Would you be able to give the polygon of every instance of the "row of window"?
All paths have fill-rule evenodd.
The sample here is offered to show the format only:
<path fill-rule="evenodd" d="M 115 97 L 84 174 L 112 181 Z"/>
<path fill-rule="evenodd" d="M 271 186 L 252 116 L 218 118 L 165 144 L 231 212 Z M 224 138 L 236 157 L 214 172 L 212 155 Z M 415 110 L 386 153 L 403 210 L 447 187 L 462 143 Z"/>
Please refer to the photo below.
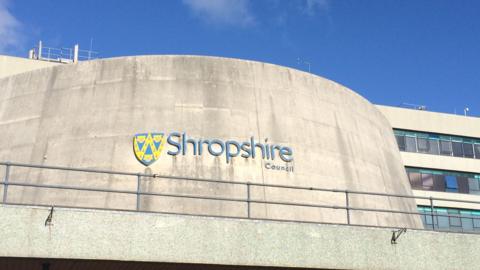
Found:
<path fill-rule="evenodd" d="M 424 169 L 410 168 L 407 167 L 406 169 L 409 180 L 413 189 L 449 192 L 472 194 L 480 194 L 480 174 L 463 173 L 448 171 Z"/>
<path fill-rule="evenodd" d="M 434 208 L 434 214 L 437 214 L 441 216 L 431 216 L 432 212 L 430 207 L 424 206 L 418 206 L 418 210 L 421 214 L 421 218 L 426 229 L 433 229 L 433 225 L 436 230 L 458 231 L 463 232 L 480 232 L 480 211 L 476 210 L 467 210 L 448 208 Z"/>
<path fill-rule="evenodd" d="M 473 158 L 480 159 L 480 139 L 475 139 L 464 137 L 451 136 L 419 132 L 413 132 L 402 130 L 394 130 L 394 132 L 400 152 L 401 151 L 434 154 L 435 155 L 442 155 L 458 157 Z"/>

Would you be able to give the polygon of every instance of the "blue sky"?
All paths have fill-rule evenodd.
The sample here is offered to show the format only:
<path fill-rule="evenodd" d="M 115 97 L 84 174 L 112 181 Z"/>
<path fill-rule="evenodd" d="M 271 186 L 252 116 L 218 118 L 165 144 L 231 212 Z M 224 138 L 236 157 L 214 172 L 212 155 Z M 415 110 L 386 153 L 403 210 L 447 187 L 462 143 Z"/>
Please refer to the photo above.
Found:
<path fill-rule="evenodd" d="M 82 49 L 88 49 L 93 37 L 93 50 L 98 51 L 102 58 L 130 55 L 159 54 L 189 54 L 222 56 L 262 61 L 307 70 L 310 63 L 312 73 L 334 80 L 356 91 L 374 103 L 397 106 L 404 102 L 425 105 L 429 110 L 462 114 L 465 107 L 469 106 L 471 115 L 480 115 L 480 0 L 417 0 L 368 0 L 190 0 L 168 1 L 147 0 L 125 1 L 103 0 L 41 0 L 0 0 L 0 53 L 22 56 L 41 39 L 47 47 L 71 47 L 78 42 Z"/>

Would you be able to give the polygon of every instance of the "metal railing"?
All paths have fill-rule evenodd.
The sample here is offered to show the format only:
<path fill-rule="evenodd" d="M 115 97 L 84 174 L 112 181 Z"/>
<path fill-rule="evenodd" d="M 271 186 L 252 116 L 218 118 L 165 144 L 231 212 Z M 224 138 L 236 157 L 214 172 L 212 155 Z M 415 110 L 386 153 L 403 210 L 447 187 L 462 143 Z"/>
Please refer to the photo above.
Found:
<path fill-rule="evenodd" d="M 41 42 L 40 40 L 38 46 L 30 50 L 29 54 L 29 58 L 47 61 L 65 63 L 72 63 L 80 61 L 87 60 L 98 59 L 99 53 L 95 51 L 89 50 L 84 50 L 80 49 L 78 44 L 73 47 L 75 48 L 56 48 L 43 46 L 42 40 Z"/>
<path fill-rule="evenodd" d="M 9 187 L 26 187 L 38 189 L 51 189 L 70 190 L 90 192 L 99 192 L 134 195 L 136 204 L 133 211 L 181 214 L 190 214 L 185 213 L 158 211 L 150 211 L 142 210 L 140 206 L 142 196 L 165 197 L 240 203 L 245 204 L 246 216 L 236 216 L 201 214 L 193 214 L 193 215 L 252 219 L 304 222 L 310 221 L 280 219 L 260 218 L 252 216 L 251 210 L 253 204 L 274 205 L 315 208 L 333 209 L 344 211 L 346 222 L 337 224 L 353 225 L 375 227 L 399 228 L 402 226 L 379 226 L 352 223 L 352 212 L 366 212 L 399 214 L 423 216 L 431 218 L 433 230 L 449 230 L 438 226 L 438 218 L 458 218 L 463 219 L 478 220 L 480 225 L 480 217 L 468 217 L 460 215 L 437 213 L 434 202 L 439 201 L 473 204 L 480 205 L 480 201 L 456 200 L 452 199 L 384 193 L 358 191 L 284 185 L 257 183 L 245 181 L 232 181 L 152 174 L 124 172 L 117 171 L 38 165 L 8 162 L 0 162 L 0 167 L 5 167 L 4 179 L 0 184 L 3 188 L 2 204 L 9 205 L 49 206 L 71 208 L 82 208 L 108 210 L 122 210 L 131 211 L 133 210 L 108 207 L 83 207 L 79 205 L 63 205 L 53 202 L 48 204 L 34 203 L 25 203 L 9 201 Z M 124 190 L 104 188 L 86 187 L 67 185 L 57 185 L 22 182 L 11 178 L 13 168 L 26 168 L 53 171 L 79 172 L 84 173 L 102 174 L 133 177 L 136 182 L 136 190 Z M 142 179 L 162 179 L 187 181 L 244 186 L 246 194 L 245 198 L 237 198 L 217 196 L 209 196 L 174 193 L 142 191 Z M 344 194 L 344 205 L 265 200 L 252 199 L 252 191 L 253 187 L 273 188 L 293 190 L 328 192 L 338 194 Z M 430 213 L 424 213 L 408 211 L 376 208 L 354 207 L 351 204 L 352 195 L 371 196 L 378 196 L 388 198 L 395 198 L 429 200 Z M 311 222 L 315 223 L 330 223 L 328 222 Z M 480 228 L 474 233 L 480 233 Z"/>

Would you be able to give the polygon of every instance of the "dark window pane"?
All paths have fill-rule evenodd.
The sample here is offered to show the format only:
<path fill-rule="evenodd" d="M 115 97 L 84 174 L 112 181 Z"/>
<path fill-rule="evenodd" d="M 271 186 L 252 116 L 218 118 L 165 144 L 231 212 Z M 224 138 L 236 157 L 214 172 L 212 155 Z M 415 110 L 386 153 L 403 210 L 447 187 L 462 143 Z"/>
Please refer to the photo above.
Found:
<path fill-rule="evenodd" d="M 458 191 L 460 193 L 469 193 L 468 184 L 468 178 L 466 177 L 457 177 Z"/>
<path fill-rule="evenodd" d="M 431 174 L 423 174 L 422 172 L 421 176 L 422 180 L 422 185 L 423 189 L 428 190 L 432 190 L 434 185 L 433 179 L 433 175 Z"/>
<path fill-rule="evenodd" d="M 469 189 L 469 193 L 474 194 L 480 194 L 480 184 L 478 179 L 473 178 L 469 178 L 468 181 Z"/>
<path fill-rule="evenodd" d="M 452 142 L 452 144 L 453 156 L 457 157 L 461 157 L 465 156 L 463 154 L 463 150 L 462 143 L 460 142 Z"/>
<path fill-rule="evenodd" d="M 403 135 L 395 135 L 396 139 L 399 149 L 399 150 L 404 151 L 405 151 L 405 136 Z"/>
<path fill-rule="evenodd" d="M 452 151 L 452 146 L 450 141 L 448 141 L 440 140 L 440 153 L 443 155 L 451 155 Z"/>
<path fill-rule="evenodd" d="M 463 143 L 463 148 L 464 156 L 469 158 L 473 158 L 474 156 L 473 144 L 469 143 Z"/>
<path fill-rule="evenodd" d="M 445 176 L 443 175 L 434 175 L 434 186 L 433 190 L 438 191 L 445 191 Z"/>
<path fill-rule="evenodd" d="M 420 189 L 422 188 L 422 184 L 421 175 L 420 173 L 413 172 L 409 172 L 411 173 L 408 173 L 409 178 L 412 188 Z"/>
<path fill-rule="evenodd" d="M 451 192 L 457 192 L 458 190 L 458 186 L 456 177 L 451 175 L 447 175 L 445 176 L 446 184 L 446 191 Z"/>
<path fill-rule="evenodd" d="M 429 148 L 428 153 L 438 155 L 439 153 L 439 140 L 431 139 L 428 140 L 429 146 Z"/>
<path fill-rule="evenodd" d="M 475 144 L 474 147 L 475 157 L 478 159 L 480 159 L 480 144 Z"/>
<path fill-rule="evenodd" d="M 418 152 L 425 153 L 427 153 L 429 151 L 429 147 L 428 140 L 425 138 L 417 138 L 417 146 Z"/>
<path fill-rule="evenodd" d="M 406 146 L 405 150 L 409 152 L 417 152 L 416 147 L 416 142 L 415 137 L 410 137 L 406 136 L 405 138 L 406 142 Z"/>

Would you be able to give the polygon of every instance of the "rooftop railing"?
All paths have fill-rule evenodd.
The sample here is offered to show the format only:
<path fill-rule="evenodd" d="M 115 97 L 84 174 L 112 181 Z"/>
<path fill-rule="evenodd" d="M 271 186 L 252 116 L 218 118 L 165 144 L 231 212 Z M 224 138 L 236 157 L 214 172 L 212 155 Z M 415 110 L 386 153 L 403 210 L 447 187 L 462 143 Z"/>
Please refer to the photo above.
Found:
<path fill-rule="evenodd" d="M 298 220 L 275 218 L 263 218 L 253 216 L 251 211 L 254 204 L 287 206 L 323 209 L 335 209 L 343 212 L 345 216 L 345 222 L 337 224 L 374 227 L 397 228 L 404 228 L 400 226 L 384 226 L 368 225 L 352 222 L 352 213 L 358 212 L 381 213 L 402 214 L 407 215 L 422 216 L 431 221 L 430 229 L 444 231 L 449 229 L 439 227 L 438 218 L 452 218 L 467 219 L 480 225 L 480 216 L 469 216 L 437 213 L 435 202 L 450 202 L 480 205 L 480 201 L 458 200 L 451 199 L 409 195 L 334 189 L 311 187 L 257 183 L 245 181 L 232 181 L 152 174 L 124 172 L 116 171 L 78 168 L 38 165 L 8 162 L 0 162 L 0 167 L 4 168 L 4 177 L 0 184 L 3 189 L 2 204 L 7 205 L 18 205 L 41 206 L 64 208 L 84 208 L 100 210 L 116 210 L 179 214 L 190 214 L 185 212 L 180 212 L 149 210 L 142 210 L 141 205 L 142 196 L 166 197 L 193 200 L 202 200 L 241 203 L 244 207 L 244 214 L 239 216 L 217 215 L 206 213 L 196 213 L 192 215 L 219 217 L 298 222 L 309 222 Z M 101 192 L 111 194 L 125 194 L 135 196 L 135 205 L 127 208 L 82 206 L 81 204 L 64 204 L 53 201 L 47 203 L 27 202 L 27 203 L 10 200 L 12 187 L 20 187 L 46 190 L 70 190 L 84 192 Z M 135 181 L 136 190 L 90 187 L 60 184 L 31 183 L 24 180 L 16 179 L 11 171 L 15 168 L 37 169 L 43 171 L 57 171 L 86 173 L 97 175 L 108 175 L 129 177 L 131 181 Z M 241 198 L 215 195 L 211 196 L 184 194 L 180 192 L 148 192 L 142 190 L 142 182 L 146 179 L 161 179 L 175 181 L 182 181 L 206 183 L 217 185 L 230 185 L 241 186 L 245 188 L 245 196 Z M 252 191 L 254 187 L 272 188 L 312 192 L 318 191 L 337 194 L 343 196 L 343 204 L 310 203 L 290 201 L 270 200 L 260 200 L 252 197 Z M 351 203 L 352 196 L 362 196 L 366 198 L 374 196 L 386 198 L 398 198 L 424 200 L 429 202 L 427 207 L 430 211 L 426 213 L 421 213 L 417 211 L 407 211 L 377 208 L 353 207 Z M 475 230 L 456 230 L 456 232 L 471 233 L 480 233 L 480 227 Z M 332 223 L 330 222 L 312 222 L 316 223 Z"/>

